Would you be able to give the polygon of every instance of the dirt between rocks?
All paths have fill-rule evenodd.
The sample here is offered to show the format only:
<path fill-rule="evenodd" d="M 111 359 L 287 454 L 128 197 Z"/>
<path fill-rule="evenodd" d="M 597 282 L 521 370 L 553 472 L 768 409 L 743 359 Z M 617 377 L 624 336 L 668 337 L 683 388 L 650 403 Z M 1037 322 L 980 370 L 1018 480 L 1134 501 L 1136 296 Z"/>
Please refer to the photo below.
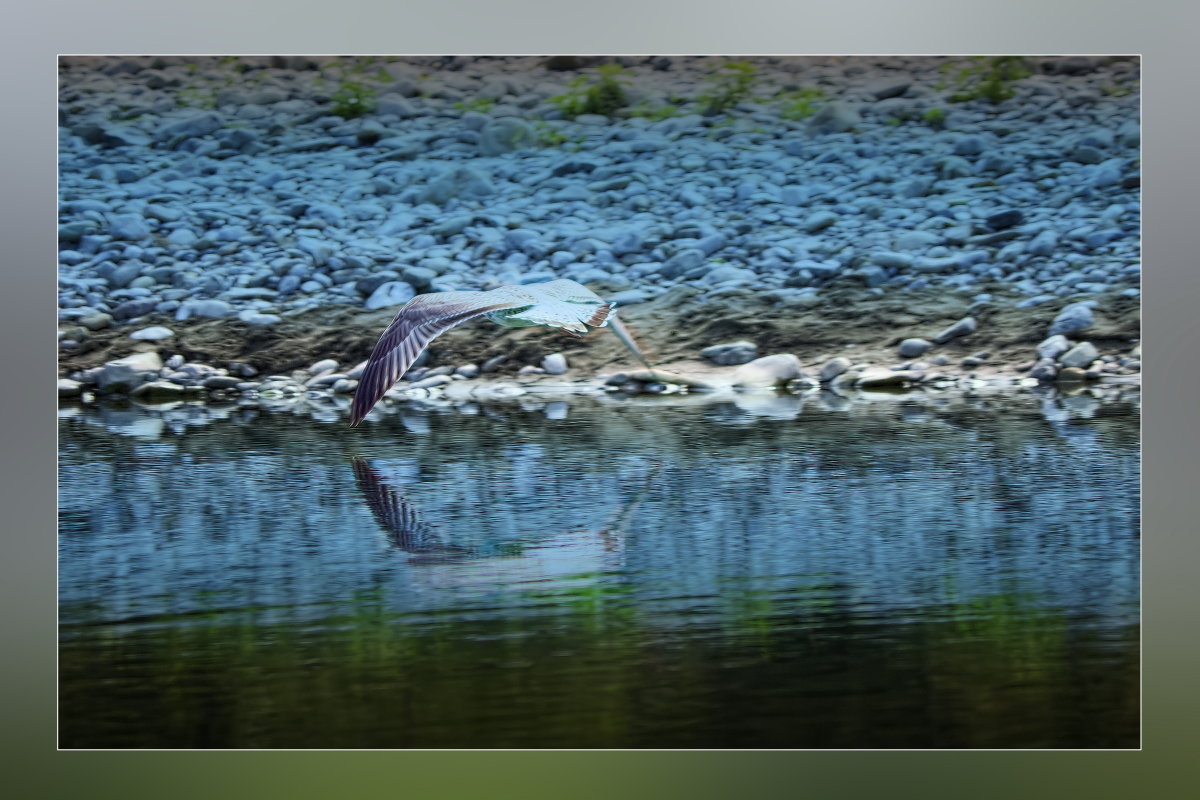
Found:
<path fill-rule="evenodd" d="M 703 290 L 689 286 L 676 286 L 654 300 L 620 309 L 620 316 L 652 363 L 687 374 L 712 370 L 698 355 L 703 347 L 744 339 L 756 343 L 760 355 L 793 352 L 811 372 L 838 355 L 857 363 L 890 366 L 905 362 L 895 347 L 906 337 L 929 338 L 970 313 L 978 323 L 976 332 L 931 349 L 918 361 L 944 354 L 951 362 L 935 371 L 952 374 L 1015 375 L 1015 366 L 1035 360 L 1035 346 L 1045 338 L 1052 319 L 1067 301 L 1058 300 L 1022 310 L 1013 306 L 1021 297 L 1004 284 L 974 286 L 971 293 L 991 292 L 993 301 L 972 307 L 970 296 L 936 288 L 892 291 L 878 297 L 859 285 L 824 286 L 816 304 L 809 307 L 768 299 L 748 290 L 702 300 Z M 331 357 L 347 370 L 366 358 L 397 309 L 369 311 L 346 306 L 331 306 L 290 315 L 270 326 L 254 327 L 235 319 L 176 321 L 167 317 L 147 316 L 137 324 L 89 332 L 77 349 L 59 352 L 60 377 L 139 351 L 157 350 L 164 359 L 179 352 L 185 359 L 224 368 L 230 362 L 248 363 L 263 375 L 285 373 Z M 478 364 L 500 354 L 508 357 L 498 373 L 511 374 L 553 352 L 563 352 L 575 376 L 639 369 L 616 337 L 601 329 L 579 338 L 545 328 L 507 330 L 480 318 L 466 323 L 436 339 L 431 345 L 428 366 Z M 1103 355 L 1126 355 L 1140 336 L 1140 301 L 1113 293 L 1096 297 L 1095 325 L 1072 338 L 1090 340 Z M 173 338 L 158 342 L 141 342 L 128 338 L 134 329 L 160 324 L 176 332 Z M 963 357 L 988 352 L 983 364 L 966 370 L 958 365 Z M 612 288 L 593 283 L 591 287 L 603 296 Z"/>

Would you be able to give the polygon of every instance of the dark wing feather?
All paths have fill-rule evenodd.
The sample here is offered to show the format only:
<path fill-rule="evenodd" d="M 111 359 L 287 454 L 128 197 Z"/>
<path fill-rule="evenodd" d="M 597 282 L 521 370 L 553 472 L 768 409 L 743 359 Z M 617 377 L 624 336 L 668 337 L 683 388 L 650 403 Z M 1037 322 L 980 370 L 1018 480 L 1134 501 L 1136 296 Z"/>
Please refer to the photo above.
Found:
<path fill-rule="evenodd" d="M 450 292 L 443 295 L 435 294 L 420 295 L 412 299 L 401 309 L 380 338 L 370 356 L 358 383 L 351 407 L 351 425 L 356 426 L 383 396 L 403 375 L 432 339 L 461 322 L 492 311 L 521 306 L 521 302 L 503 301 L 490 292 Z"/>
<path fill-rule="evenodd" d="M 408 501 L 380 476 L 367 460 L 356 456 L 351 459 L 358 489 L 376 521 L 386 532 L 391 543 L 403 551 L 422 557 L 422 561 L 434 563 L 461 560 L 473 556 L 471 549 L 441 542 L 442 536 L 436 526 L 423 520 L 415 505 Z"/>
<path fill-rule="evenodd" d="M 415 507 L 408 503 L 388 484 L 382 480 L 378 474 L 366 460 L 356 457 L 351 460 L 358 488 L 379 525 L 385 529 L 394 543 L 402 549 L 411 552 L 419 552 L 424 540 L 432 529 L 423 522 Z"/>

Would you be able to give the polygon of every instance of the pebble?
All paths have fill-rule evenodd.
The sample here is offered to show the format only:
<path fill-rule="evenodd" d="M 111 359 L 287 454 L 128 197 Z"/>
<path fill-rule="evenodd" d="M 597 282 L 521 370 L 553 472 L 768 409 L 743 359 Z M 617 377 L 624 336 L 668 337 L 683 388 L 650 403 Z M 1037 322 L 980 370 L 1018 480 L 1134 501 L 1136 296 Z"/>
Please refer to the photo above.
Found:
<path fill-rule="evenodd" d="M 818 377 L 821 383 L 828 383 L 849 370 L 853 363 L 847 358 L 839 356 L 827 361 L 822 367 L 818 374 Z"/>
<path fill-rule="evenodd" d="M 546 374 L 557 375 L 565 374 L 568 370 L 568 363 L 566 357 L 561 353 L 554 353 L 546 356 L 542 359 L 541 368 Z"/>
<path fill-rule="evenodd" d="M 137 330 L 130 334 L 129 338 L 136 340 L 151 341 L 160 341 L 171 338 L 175 335 L 171 329 L 160 326 L 153 326 Z"/>
<path fill-rule="evenodd" d="M 1058 366 L 1053 360 L 1047 359 L 1040 359 L 1029 371 L 1028 376 L 1041 382 L 1053 381 L 1058 372 Z"/>
<path fill-rule="evenodd" d="M 1050 326 L 1049 335 L 1070 334 L 1089 328 L 1094 324 L 1094 315 L 1090 305 L 1085 302 L 1071 304 L 1063 308 L 1055 318 Z"/>
<path fill-rule="evenodd" d="M 330 358 L 320 360 L 310 365 L 307 369 L 308 375 L 317 375 L 338 369 L 339 363 L 334 359 Z"/>
<path fill-rule="evenodd" d="M 374 310 L 389 307 L 403 305 L 416 296 L 416 291 L 412 285 L 403 281 L 388 281 L 378 286 L 364 302 L 363 307 L 368 310 Z"/>
<path fill-rule="evenodd" d="M 162 380 L 155 380 L 142 383 L 131 390 L 131 396 L 145 402 L 153 402 L 170 401 L 178 399 L 187 392 L 187 387 L 173 382 Z"/>
<path fill-rule="evenodd" d="M 1024 222 L 1024 216 L 1022 212 L 1016 209 L 1009 209 L 988 216 L 985 220 L 987 227 L 995 231 L 1011 228 Z"/>
<path fill-rule="evenodd" d="M 96 377 L 95 383 L 99 389 L 108 392 L 117 392 L 128 391 L 141 383 L 154 378 L 163 367 L 161 359 L 155 351 L 137 353 L 105 363 Z"/>
<path fill-rule="evenodd" d="M 972 333 L 976 330 L 977 326 L 976 320 L 972 317 L 965 317 L 939 333 L 933 337 L 933 342 L 937 344 L 943 344 L 952 340 Z"/>
<path fill-rule="evenodd" d="M 758 348 L 754 343 L 743 340 L 733 342 L 714 345 L 704 348 L 700 352 L 701 357 L 716 365 L 721 366 L 739 365 L 747 363 L 755 359 L 758 354 Z"/>
<path fill-rule="evenodd" d="M 414 389 L 427 389 L 445 385 L 452 382 L 451 376 L 446 375 L 438 375 L 429 377 L 413 383 L 407 388 Z"/>
<path fill-rule="evenodd" d="M 223 318 L 233 314 L 233 308 L 231 304 L 225 301 L 217 299 L 200 300 L 188 301 L 180 305 L 175 314 L 175 319 L 180 322 L 194 317 L 205 318 Z"/>
<path fill-rule="evenodd" d="M 900 386 L 919 381 L 923 374 L 917 371 L 905 370 L 893 370 L 876 367 L 865 369 L 856 379 L 855 384 L 862 388 L 876 388 L 892 386 Z"/>
<path fill-rule="evenodd" d="M 1097 349 L 1089 342 L 1084 341 L 1077 344 L 1069 350 L 1062 354 L 1058 359 L 1061 364 L 1067 367 L 1071 367 L 1084 368 L 1090 366 L 1099 356 Z"/>
<path fill-rule="evenodd" d="M 1045 230 L 1037 235 L 1025 248 L 1025 252 L 1031 255 L 1044 257 L 1054 253 L 1058 244 L 1058 233 L 1052 230 Z"/>
<path fill-rule="evenodd" d="M 502 354 L 490 358 L 484 361 L 480 366 L 480 373 L 490 373 L 495 371 L 508 360 L 508 356 Z"/>
<path fill-rule="evenodd" d="M 200 385 L 207 389 L 214 390 L 232 389 L 237 387 L 240 382 L 239 378 L 227 375 L 213 375 L 201 380 Z"/>
<path fill-rule="evenodd" d="M 908 358 L 914 358 L 922 355 L 934 346 L 932 342 L 919 338 L 908 338 L 900 342 L 898 350 L 901 357 Z"/>
<path fill-rule="evenodd" d="M 265 313 L 261 313 L 250 310 L 243 310 L 237 314 L 239 320 L 248 324 L 253 327 L 265 327 L 282 321 L 282 317 L 278 315 Z"/>
<path fill-rule="evenodd" d="M 1045 339 L 1038 345 L 1036 351 L 1039 359 L 1057 360 L 1059 356 L 1066 352 L 1070 349 L 1071 345 L 1069 340 L 1064 336 L 1060 334 L 1056 334 Z"/>
<path fill-rule="evenodd" d="M 755 359 L 738 367 L 733 376 L 733 384 L 745 386 L 766 385 L 781 385 L 803 376 L 800 360 L 794 354 L 774 354 Z"/>
<path fill-rule="evenodd" d="M 820 211 L 810 214 L 801 224 L 801 228 L 807 233 L 815 233 L 831 226 L 835 224 L 838 219 L 837 215 L 827 211 Z"/>
<path fill-rule="evenodd" d="M 104 313 L 95 313 L 80 318 L 76 320 L 79 325 L 91 331 L 101 330 L 110 326 L 114 319 L 112 315 Z"/>

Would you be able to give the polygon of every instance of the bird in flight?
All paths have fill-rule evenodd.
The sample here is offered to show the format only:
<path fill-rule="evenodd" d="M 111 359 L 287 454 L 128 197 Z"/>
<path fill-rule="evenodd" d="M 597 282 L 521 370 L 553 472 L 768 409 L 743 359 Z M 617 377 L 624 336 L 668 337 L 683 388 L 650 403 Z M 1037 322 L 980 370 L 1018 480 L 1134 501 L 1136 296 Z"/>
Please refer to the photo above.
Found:
<path fill-rule="evenodd" d="M 576 281 L 561 279 L 538 284 L 507 285 L 488 291 L 453 291 L 418 295 L 403 306 L 381 336 L 366 363 L 352 401 L 350 424 L 356 426 L 383 396 L 403 375 L 434 338 L 462 322 L 483 315 L 503 327 L 518 328 L 541 326 L 559 328 L 574 334 L 584 334 L 589 327 L 610 327 L 640 362 L 651 368 L 613 312 L 613 306 Z"/>

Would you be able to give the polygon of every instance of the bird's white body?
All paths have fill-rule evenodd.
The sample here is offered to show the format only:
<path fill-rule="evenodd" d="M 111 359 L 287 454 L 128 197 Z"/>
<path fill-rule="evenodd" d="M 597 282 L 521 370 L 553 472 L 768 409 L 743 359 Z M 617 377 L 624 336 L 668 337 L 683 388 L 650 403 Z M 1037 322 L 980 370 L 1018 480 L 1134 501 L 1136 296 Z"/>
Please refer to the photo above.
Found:
<path fill-rule="evenodd" d="M 540 326 L 557 327 L 576 332 L 586 332 L 586 326 L 602 327 L 607 324 L 607 314 L 597 323 L 591 321 L 595 316 L 599 307 L 612 307 L 591 291 L 572 280 L 558 280 L 546 283 L 516 286 L 505 286 L 484 294 L 495 297 L 503 297 L 524 305 L 486 313 L 488 319 L 506 328 L 519 328 Z"/>

